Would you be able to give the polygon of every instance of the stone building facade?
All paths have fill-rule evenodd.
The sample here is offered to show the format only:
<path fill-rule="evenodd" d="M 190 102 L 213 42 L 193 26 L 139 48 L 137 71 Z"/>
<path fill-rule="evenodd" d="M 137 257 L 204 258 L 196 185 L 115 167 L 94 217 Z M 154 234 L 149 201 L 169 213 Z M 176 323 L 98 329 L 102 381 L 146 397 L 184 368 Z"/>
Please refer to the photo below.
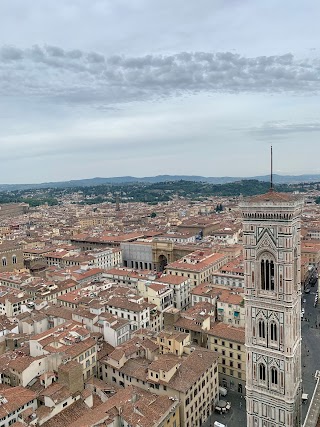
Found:
<path fill-rule="evenodd" d="M 5 272 L 10 272 L 16 270 L 20 270 L 24 268 L 23 250 L 20 246 L 6 242 L 0 245 L 0 273 Z"/>
<path fill-rule="evenodd" d="M 299 427 L 301 423 L 301 327 L 300 319 L 301 303 L 300 269 L 301 263 L 300 218 L 303 201 L 295 196 L 275 192 L 271 189 L 267 194 L 252 197 L 241 202 L 243 221 L 243 232 L 245 264 L 246 347 L 247 357 L 246 371 L 247 427 Z"/>

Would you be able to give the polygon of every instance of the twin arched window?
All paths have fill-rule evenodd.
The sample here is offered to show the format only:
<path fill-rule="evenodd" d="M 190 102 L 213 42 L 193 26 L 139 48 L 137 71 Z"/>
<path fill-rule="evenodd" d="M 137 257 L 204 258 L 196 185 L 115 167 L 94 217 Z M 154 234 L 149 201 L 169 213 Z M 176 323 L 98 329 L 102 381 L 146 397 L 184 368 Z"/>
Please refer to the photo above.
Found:
<path fill-rule="evenodd" d="M 269 259 L 262 259 L 260 265 L 261 285 L 261 289 L 263 290 L 274 291 L 274 280 L 275 272 L 274 261 Z"/>
<path fill-rule="evenodd" d="M 2 265 L 3 267 L 7 266 L 7 261 L 6 257 L 2 257 Z"/>
<path fill-rule="evenodd" d="M 272 367 L 270 371 L 270 375 L 271 385 L 278 385 L 278 370 L 274 367 Z M 266 381 L 267 377 L 266 376 L 266 366 L 262 363 L 260 363 L 259 366 L 259 380 L 262 381 Z"/>
<path fill-rule="evenodd" d="M 268 336 L 269 340 L 275 342 L 278 340 L 278 329 L 277 324 L 273 321 L 271 321 L 268 327 L 268 332 L 267 329 L 266 324 L 264 320 L 260 319 L 258 322 L 258 334 L 259 338 L 264 339 Z"/>

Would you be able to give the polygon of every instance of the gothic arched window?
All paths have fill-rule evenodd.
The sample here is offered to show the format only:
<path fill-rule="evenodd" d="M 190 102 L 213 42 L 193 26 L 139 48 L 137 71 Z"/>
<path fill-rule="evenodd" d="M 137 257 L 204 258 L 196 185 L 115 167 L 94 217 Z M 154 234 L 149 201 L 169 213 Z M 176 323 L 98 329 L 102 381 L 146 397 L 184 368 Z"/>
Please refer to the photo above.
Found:
<path fill-rule="evenodd" d="M 258 326 L 259 330 L 259 338 L 265 338 L 265 322 L 263 320 L 259 320 Z"/>
<path fill-rule="evenodd" d="M 277 324 L 275 322 L 271 322 L 270 327 L 270 337 L 271 341 L 277 341 L 278 337 L 277 330 Z"/>
<path fill-rule="evenodd" d="M 266 370 L 265 365 L 261 363 L 259 366 L 259 379 L 262 381 L 266 381 Z"/>
<path fill-rule="evenodd" d="M 265 257 L 261 259 L 260 267 L 261 283 L 261 289 L 263 290 L 274 291 L 275 286 L 274 283 L 275 269 L 274 262 L 273 260 L 266 257 Z"/>
<path fill-rule="evenodd" d="M 278 384 L 278 372 L 276 368 L 272 367 L 271 370 L 271 384 L 276 385 Z"/>

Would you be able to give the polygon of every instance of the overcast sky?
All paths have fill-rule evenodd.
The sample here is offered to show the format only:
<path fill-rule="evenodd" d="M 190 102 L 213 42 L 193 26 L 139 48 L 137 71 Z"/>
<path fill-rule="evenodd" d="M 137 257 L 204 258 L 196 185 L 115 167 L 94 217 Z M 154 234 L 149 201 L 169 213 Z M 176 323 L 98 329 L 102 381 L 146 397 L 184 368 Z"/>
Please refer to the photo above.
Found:
<path fill-rule="evenodd" d="M 281 174 L 320 173 L 320 49 L 319 0 L 48 0 L 0 0 L 0 183 L 25 183 L 68 180 L 81 178 L 121 176 L 152 176 L 160 174 L 219 176 L 250 176 L 268 173 L 270 144 L 274 147 L 274 171 Z"/>

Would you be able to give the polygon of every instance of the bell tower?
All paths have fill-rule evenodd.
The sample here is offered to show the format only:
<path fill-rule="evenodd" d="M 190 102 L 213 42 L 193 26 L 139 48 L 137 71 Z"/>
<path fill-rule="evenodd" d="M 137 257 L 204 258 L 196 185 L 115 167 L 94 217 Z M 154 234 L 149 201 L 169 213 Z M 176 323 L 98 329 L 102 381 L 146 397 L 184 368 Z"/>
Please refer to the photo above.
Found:
<path fill-rule="evenodd" d="M 243 221 L 243 233 L 245 268 L 246 345 L 246 388 L 247 410 L 247 427 L 301 427 L 301 421 L 301 306 L 300 267 L 301 263 L 300 222 L 303 200 L 295 195 L 275 192 L 272 185 L 272 172 L 271 175 L 271 187 L 268 193 L 245 199 L 240 203 Z"/>

